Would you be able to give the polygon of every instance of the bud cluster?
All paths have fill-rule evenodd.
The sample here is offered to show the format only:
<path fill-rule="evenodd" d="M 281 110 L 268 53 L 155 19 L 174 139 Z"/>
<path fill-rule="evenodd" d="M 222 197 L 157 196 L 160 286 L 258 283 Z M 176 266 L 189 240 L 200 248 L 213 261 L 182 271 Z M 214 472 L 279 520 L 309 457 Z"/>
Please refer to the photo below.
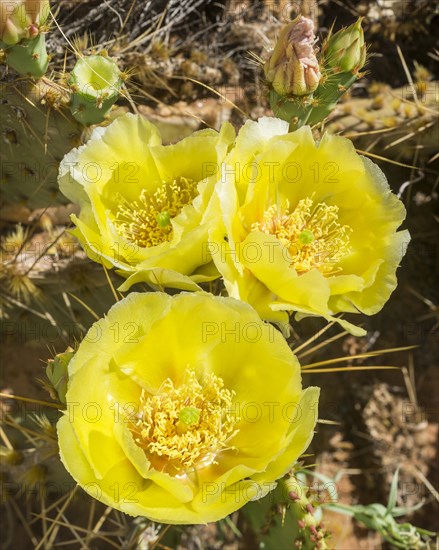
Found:
<path fill-rule="evenodd" d="M 295 509 L 295 515 L 298 519 L 297 522 L 300 536 L 295 540 L 294 547 L 303 550 L 309 548 L 321 550 L 325 550 L 329 548 L 328 543 L 328 536 L 323 523 L 317 518 L 315 504 L 309 494 L 309 489 L 299 482 L 294 475 L 283 481 L 288 497 Z"/>
<path fill-rule="evenodd" d="M 5 44 L 9 46 L 15 45 L 24 39 L 34 39 L 44 28 L 44 23 L 46 22 L 49 12 L 49 0 L 14 0 L 0 3 L 0 40 Z"/>
<path fill-rule="evenodd" d="M 21 75 L 39 78 L 46 72 L 49 60 L 46 49 L 44 33 L 47 29 L 45 24 L 50 12 L 49 0 L 14 0 L 0 3 L 0 46 L 6 59 L 6 63 Z"/>
<path fill-rule="evenodd" d="M 360 18 L 352 25 L 328 36 L 324 42 L 319 56 L 315 46 L 317 39 L 314 33 L 314 23 L 309 19 L 300 15 L 283 28 L 274 49 L 264 66 L 264 72 L 269 88 L 269 100 L 275 115 L 289 122 L 292 131 L 306 124 L 314 124 L 322 122 L 335 107 L 340 98 L 361 75 L 360 71 L 366 62 L 366 47 Z"/>

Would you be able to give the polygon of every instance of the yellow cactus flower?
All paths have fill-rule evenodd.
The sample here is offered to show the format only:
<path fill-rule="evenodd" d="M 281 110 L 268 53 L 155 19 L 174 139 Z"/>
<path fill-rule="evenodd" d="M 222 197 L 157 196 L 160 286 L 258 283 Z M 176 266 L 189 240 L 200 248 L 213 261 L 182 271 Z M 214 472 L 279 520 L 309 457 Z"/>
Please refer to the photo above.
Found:
<path fill-rule="evenodd" d="M 289 471 L 311 441 L 317 417 L 318 388 L 302 389 L 299 363 L 281 334 L 271 325 L 264 323 L 249 305 L 231 298 L 215 297 L 206 293 L 183 293 L 172 297 L 164 293 L 132 293 L 112 308 L 106 317 L 93 325 L 68 365 L 67 407 L 57 425 L 61 459 L 72 476 L 85 491 L 106 504 L 133 516 L 145 516 L 157 522 L 180 524 L 199 524 L 219 520 L 253 500 L 263 497 L 276 486 L 276 481 Z"/>
<path fill-rule="evenodd" d="M 379 168 L 368 159 L 358 155 L 350 141 L 344 138 L 325 134 L 317 144 L 308 126 L 288 134 L 288 124 L 278 119 L 262 118 L 258 122 L 248 121 L 239 133 L 235 146 L 223 164 L 221 180 L 217 185 L 217 207 L 225 224 L 211 229 L 209 248 L 224 279 L 229 295 L 250 302 L 263 318 L 282 323 L 288 323 L 287 312 L 295 312 L 298 318 L 307 315 L 321 316 L 331 321 L 340 312 L 374 314 L 381 309 L 396 286 L 396 270 L 410 239 L 407 231 L 396 232 L 405 217 L 405 209 L 401 201 L 391 192 L 385 177 Z M 365 333 L 361 329 L 337 317 L 338 322 L 355 334 Z"/>
<path fill-rule="evenodd" d="M 110 268 L 114 266 L 127 280 L 120 290 L 126 290 L 134 283 L 143 281 L 152 285 L 190 290 L 199 290 L 197 283 L 216 279 L 219 275 L 205 249 L 208 225 L 212 219 L 208 209 L 215 182 L 215 174 L 235 136 L 232 126 L 226 122 L 219 133 L 209 129 L 199 131 L 173 145 L 164 146 L 157 128 L 140 115 L 125 114 L 119 117 L 107 127 L 95 129 L 89 142 L 66 155 L 60 165 L 59 184 L 63 194 L 82 207 L 79 216 L 73 215 L 72 220 L 76 227 L 72 232 L 79 240 L 90 258 Z"/>

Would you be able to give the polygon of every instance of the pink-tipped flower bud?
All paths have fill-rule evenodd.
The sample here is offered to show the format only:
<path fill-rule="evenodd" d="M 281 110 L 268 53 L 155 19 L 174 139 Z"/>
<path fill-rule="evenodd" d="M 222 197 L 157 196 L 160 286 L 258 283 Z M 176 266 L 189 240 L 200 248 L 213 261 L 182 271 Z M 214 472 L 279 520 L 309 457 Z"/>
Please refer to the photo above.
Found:
<path fill-rule="evenodd" d="M 29 38 L 33 38 L 37 36 L 39 34 L 39 30 L 37 26 L 35 24 L 31 24 L 28 30 Z"/>
<path fill-rule="evenodd" d="M 285 96 L 301 96 L 311 94 L 318 86 L 321 76 L 318 62 L 315 54 L 314 45 L 315 39 L 313 20 L 300 16 L 283 28 L 271 56 L 264 65 L 265 76 L 278 95 Z"/>
<path fill-rule="evenodd" d="M 361 27 L 362 18 L 360 18 L 352 25 L 342 29 L 329 38 L 326 51 L 327 63 L 329 67 L 338 69 L 344 72 L 358 72 L 364 65 L 366 61 L 366 48 L 362 26 Z"/>
<path fill-rule="evenodd" d="M 49 0 L 1 0 L 0 9 L 0 40 L 5 44 L 9 46 L 15 45 L 23 39 L 31 39 L 36 37 L 40 31 L 40 26 L 44 24 L 49 14 L 50 10 Z"/>
<path fill-rule="evenodd" d="M 303 507 L 307 505 L 308 501 L 307 494 L 307 488 L 300 484 L 296 478 L 292 474 L 292 476 L 284 480 L 283 479 L 283 484 L 288 498 L 297 503 Z"/>

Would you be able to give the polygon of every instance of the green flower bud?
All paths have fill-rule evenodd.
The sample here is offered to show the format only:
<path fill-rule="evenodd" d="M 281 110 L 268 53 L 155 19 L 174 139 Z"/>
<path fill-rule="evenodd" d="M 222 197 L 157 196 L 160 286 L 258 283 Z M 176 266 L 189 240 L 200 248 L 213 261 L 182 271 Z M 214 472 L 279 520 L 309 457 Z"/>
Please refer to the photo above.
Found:
<path fill-rule="evenodd" d="M 358 72 L 364 66 L 366 59 L 366 48 L 363 30 L 361 26 L 362 18 L 360 18 L 352 25 L 342 29 L 329 38 L 326 48 L 327 65 L 331 68 L 336 68 L 343 72 Z"/>
<path fill-rule="evenodd" d="M 72 347 L 68 347 L 64 353 L 57 354 L 53 359 L 49 359 L 46 369 L 46 375 L 50 383 L 52 389 L 51 396 L 53 399 L 57 399 L 65 405 L 66 401 L 65 395 L 67 390 L 68 372 L 68 365 L 75 353 Z"/>
<path fill-rule="evenodd" d="M 7 2 L 2 0 L 0 7 L 0 48 L 4 49 L 6 63 L 21 75 L 39 78 L 46 72 L 49 60 L 45 44 L 44 30 L 43 26 L 50 12 L 49 0 L 12 0 Z"/>
<path fill-rule="evenodd" d="M 46 21 L 50 12 L 49 0 L 25 0 L 26 13 L 31 17 L 33 23 L 40 25 L 44 24 Z"/>
<path fill-rule="evenodd" d="M 2 28 L 1 39 L 5 45 L 14 44 L 18 43 L 21 39 L 23 35 L 23 31 L 10 19 L 8 18 Z M 2 6 L 3 8 L 3 3 Z"/>
<path fill-rule="evenodd" d="M 278 40 L 270 57 L 263 67 L 267 80 L 278 95 L 282 96 L 301 96 L 311 94 L 318 86 L 321 76 L 314 48 L 315 37 L 313 21 L 300 15 L 282 29 Z"/>
<path fill-rule="evenodd" d="M 71 110 L 74 117 L 80 122 L 86 125 L 101 123 L 119 96 L 122 82 L 121 74 L 116 62 L 112 59 L 103 55 L 92 55 L 78 59 L 71 74 L 69 83 L 72 91 Z"/>

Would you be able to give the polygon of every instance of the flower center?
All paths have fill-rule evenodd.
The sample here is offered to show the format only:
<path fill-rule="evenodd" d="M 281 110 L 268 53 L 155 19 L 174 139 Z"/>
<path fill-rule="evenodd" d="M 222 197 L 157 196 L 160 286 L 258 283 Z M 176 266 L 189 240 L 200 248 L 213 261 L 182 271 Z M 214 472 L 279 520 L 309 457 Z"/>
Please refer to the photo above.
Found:
<path fill-rule="evenodd" d="M 349 234 L 352 230 L 349 226 L 338 224 L 338 206 L 329 206 L 324 203 L 315 204 L 311 197 L 299 201 L 297 206 L 291 213 L 288 201 L 286 207 L 283 211 L 276 205 L 270 206 L 264 214 L 262 222 L 257 222 L 252 225 L 252 231 L 258 230 L 276 236 L 287 248 L 291 262 L 298 274 L 303 274 L 315 268 L 327 276 L 333 275 L 341 271 L 341 267 L 337 265 L 343 257 L 351 252 Z"/>
<path fill-rule="evenodd" d="M 151 195 L 146 189 L 142 190 L 138 201 L 129 202 L 121 196 L 114 223 L 119 234 L 140 247 L 151 247 L 171 240 L 173 231 L 171 220 L 180 213 L 184 206 L 189 205 L 198 194 L 197 183 L 189 178 L 179 177 L 171 183 L 165 183 Z"/>
<path fill-rule="evenodd" d="M 212 374 L 207 375 L 200 384 L 194 372 L 187 371 L 186 382 L 177 388 L 169 378 L 165 381 L 158 395 L 149 395 L 143 390 L 140 399 L 140 410 L 137 420 L 131 429 L 136 444 L 143 449 L 154 468 L 165 471 L 174 476 L 194 467 L 200 468 L 216 463 L 217 455 L 227 447 L 227 443 L 237 432 L 235 426 L 239 419 L 230 411 L 234 393 L 225 388 L 222 379 Z"/>

